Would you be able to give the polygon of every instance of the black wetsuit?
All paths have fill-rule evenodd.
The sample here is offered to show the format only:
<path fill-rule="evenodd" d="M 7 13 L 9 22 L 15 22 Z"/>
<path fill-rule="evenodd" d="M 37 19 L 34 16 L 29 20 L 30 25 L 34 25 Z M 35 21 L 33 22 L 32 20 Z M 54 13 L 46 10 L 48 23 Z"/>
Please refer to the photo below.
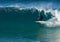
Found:
<path fill-rule="evenodd" d="M 38 18 L 38 21 L 43 21 L 43 16 L 41 14 Z"/>

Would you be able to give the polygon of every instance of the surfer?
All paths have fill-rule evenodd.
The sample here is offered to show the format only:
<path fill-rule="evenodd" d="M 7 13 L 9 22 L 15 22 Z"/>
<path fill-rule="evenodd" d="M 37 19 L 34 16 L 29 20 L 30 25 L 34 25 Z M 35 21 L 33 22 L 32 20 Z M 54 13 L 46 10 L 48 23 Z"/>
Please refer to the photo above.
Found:
<path fill-rule="evenodd" d="M 43 16 L 40 14 L 38 14 L 38 21 L 43 21 Z"/>

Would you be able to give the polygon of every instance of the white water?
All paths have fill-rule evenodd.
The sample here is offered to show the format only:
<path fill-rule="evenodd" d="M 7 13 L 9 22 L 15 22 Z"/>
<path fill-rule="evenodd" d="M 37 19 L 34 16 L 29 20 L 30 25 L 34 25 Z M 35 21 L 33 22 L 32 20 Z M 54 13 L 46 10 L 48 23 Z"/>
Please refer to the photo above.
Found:
<path fill-rule="evenodd" d="M 56 10 L 51 9 L 45 10 L 47 9 L 42 9 L 38 11 L 44 10 L 45 14 L 46 15 L 48 14 L 45 13 L 49 12 L 51 12 L 54 17 L 53 17 L 47 21 L 35 21 L 38 23 L 44 24 L 49 27 L 53 27 L 60 26 L 60 10 L 54 9 Z"/>
<path fill-rule="evenodd" d="M 54 10 L 53 9 L 48 9 L 47 11 L 46 9 L 42 9 L 38 11 L 44 10 L 46 15 L 47 15 L 46 12 L 51 12 L 54 17 L 51 18 L 52 18 L 46 21 L 36 21 L 36 23 L 39 23 L 43 25 L 42 30 L 41 30 L 42 32 L 41 33 L 39 32 L 39 36 L 38 37 L 40 41 L 42 41 L 42 42 L 60 42 L 60 10 L 56 9 Z M 44 33 L 41 36 L 42 37 L 42 40 L 40 40 L 41 38 L 39 38 L 41 33 Z M 46 27 L 43 26 L 45 25 Z M 44 24 L 44 25 L 43 24 Z M 44 27 L 44 28 L 43 27 Z M 47 39 L 46 39 L 47 38 Z"/>

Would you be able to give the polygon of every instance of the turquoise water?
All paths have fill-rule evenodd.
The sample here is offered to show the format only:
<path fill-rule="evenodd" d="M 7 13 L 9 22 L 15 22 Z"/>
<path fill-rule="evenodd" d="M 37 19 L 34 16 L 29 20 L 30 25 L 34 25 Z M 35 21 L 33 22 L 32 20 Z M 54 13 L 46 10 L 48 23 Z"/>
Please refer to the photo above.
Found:
<path fill-rule="evenodd" d="M 33 13 L 33 15 L 30 11 L 32 10 L 20 10 L 16 8 L 10 7 L 6 7 L 4 8 L 0 8 L 0 42 L 25 42 L 26 39 L 27 42 L 30 41 L 28 42 L 32 41 L 31 42 L 35 40 L 36 42 L 37 39 L 38 31 L 40 27 L 40 25 L 35 22 L 37 20 L 38 14 L 37 16 L 38 12 Z M 30 12 L 30 13 L 29 14 L 29 12 Z"/>
<path fill-rule="evenodd" d="M 0 9 L 0 42 L 58 42 L 56 41 L 60 42 L 57 40 L 60 39 L 60 35 L 59 37 L 60 33 L 59 34 L 60 30 L 60 27 L 48 27 L 44 24 L 39 23 L 41 24 L 35 22 L 36 20 L 37 22 L 39 17 L 38 14 L 40 13 L 41 16 L 40 17 L 42 16 L 42 20 L 45 21 L 46 21 L 53 17 L 51 13 L 49 12 L 50 13 L 45 13 L 47 14 L 47 18 L 46 15 L 44 15 L 44 11 L 39 12 L 38 10 L 34 8 L 29 9 L 28 7 L 28 9 L 24 9 L 20 10 L 20 8 L 12 7 L 3 7 L 1 8 Z"/>

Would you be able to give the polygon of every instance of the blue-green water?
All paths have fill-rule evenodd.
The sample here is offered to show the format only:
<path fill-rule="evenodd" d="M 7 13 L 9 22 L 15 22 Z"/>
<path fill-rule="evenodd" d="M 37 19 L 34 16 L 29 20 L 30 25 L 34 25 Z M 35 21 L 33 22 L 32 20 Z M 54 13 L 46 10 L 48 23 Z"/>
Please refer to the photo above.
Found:
<path fill-rule="evenodd" d="M 18 8 L 14 8 L 14 7 L 6 7 L 4 8 L 4 7 L 3 8 L 0 8 L 0 42 L 25 42 L 25 40 L 27 40 L 26 42 L 28 42 L 28 41 L 30 42 L 30 41 L 32 42 L 32 41 L 37 40 L 38 31 L 40 27 L 40 25 L 34 22 L 37 20 L 38 16 L 37 14 L 38 14 L 38 11 L 36 10 L 35 11 L 37 11 L 37 12 L 31 12 L 31 10 L 29 9 L 28 10 L 19 10 Z M 21 39 L 23 40 L 21 41 Z M 30 39 L 32 39 L 30 40 Z M 33 40 L 31 41 L 31 40 Z"/>
<path fill-rule="evenodd" d="M 43 11 L 45 10 L 39 11 L 37 9 L 33 8 L 24 8 L 24 9 L 13 7 L 0 7 L 0 42 L 57 42 L 58 41 L 59 42 L 60 36 L 59 37 L 60 33 L 59 34 L 60 30 L 60 26 L 58 27 L 54 26 L 56 27 L 47 27 L 46 24 L 43 24 L 39 23 L 41 24 L 35 22 L 39 20 L 38 17 L 39 19 L 39 13 L 40 15 L 40 22 L 41 20 L 42 19 L 42 21 L 47 21 L 53 17 L 55 17 L 49 12 L 46 13 L 47 15 L 43 14 L 46 12 Z M 42 17 L 42 18 L 41 18 L 41 17 Z"/>

